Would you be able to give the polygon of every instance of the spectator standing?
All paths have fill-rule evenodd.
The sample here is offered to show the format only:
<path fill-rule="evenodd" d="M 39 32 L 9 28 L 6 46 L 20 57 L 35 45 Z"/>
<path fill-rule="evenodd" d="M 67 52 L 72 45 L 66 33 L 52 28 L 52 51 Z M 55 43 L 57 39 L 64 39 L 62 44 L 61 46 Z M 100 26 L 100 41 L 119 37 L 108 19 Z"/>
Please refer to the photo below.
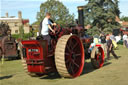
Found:
<path fill-rule="evenodd" d="M 117 48 L 118 45 L 117 45 L 115 36 L 111 33 L 109 35 L 111 40 L 112 40 L 113 47 L 116 48 Z"/>
<path fill-rule="evenodd" d="M 104 33 L 101 33 L 100 38 L 100 42 L 101 40 L 102 47 L 105 53 L 106 53 L 106 37 Z"/>
<path fill-rule="evenodd" d="M 115 36 L 111 33 L 109 35 L 111 40 L 117 41 L 116 40 Z"/>
<path fill-rule="evenodd" d="M 119 36 L 115 36 L 116 40 L 116 44 L 117 43 L 121 40 L 121 35 L 117 35 Z"/>
<path fill-rule="evenodd" d="M 107 42 L 107 59 L 110 60 L 110 53 L 112 53 L 112 54 L 116 60 L 117 58 L 118 60 L 118 57 L 115 53 L 113 49 L 112 39 L 111 41 L 110 36 L 106 36 Z"/>

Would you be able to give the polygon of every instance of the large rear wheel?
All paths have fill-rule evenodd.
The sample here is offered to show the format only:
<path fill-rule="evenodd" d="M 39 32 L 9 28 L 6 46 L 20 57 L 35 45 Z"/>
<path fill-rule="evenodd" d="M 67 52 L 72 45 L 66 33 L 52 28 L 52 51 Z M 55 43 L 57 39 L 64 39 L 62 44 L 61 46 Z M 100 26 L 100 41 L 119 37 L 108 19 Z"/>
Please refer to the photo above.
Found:
<path fill-rule="evenodd" d="M 82 73 L 84 64 L 84 50 L 83 45 L 81 41 L 77 36 L 73 35 L 65 35 L 63 36 L 58 40 L 55 51 L 55 62 L 58 73 L 63 77 L 68 77 L 73 78 L 78 76 Z"/>

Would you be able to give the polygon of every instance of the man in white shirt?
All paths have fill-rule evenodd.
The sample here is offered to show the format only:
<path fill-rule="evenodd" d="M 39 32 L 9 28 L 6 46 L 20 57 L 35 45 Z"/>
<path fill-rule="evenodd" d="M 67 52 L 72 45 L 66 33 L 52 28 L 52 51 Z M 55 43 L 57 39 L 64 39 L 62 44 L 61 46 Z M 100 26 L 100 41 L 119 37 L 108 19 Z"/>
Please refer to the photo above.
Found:
<path fill-rule="evenodd" d="M 57 24 L 56 23 L 52 23 L 49 19 L 50 19 L 51 15 L 50 13 L 46 13 L 46 16 L 42 22 L 42 25 L 41 34 L 43 37 L 43 39 L 48 41 L 48 45 L 50 45 L 51 39 L 50 35 L 49 34 L 49 30 L 54 33 L 56 32 L 52 29 L 51 25 L 52 26 Z"/>

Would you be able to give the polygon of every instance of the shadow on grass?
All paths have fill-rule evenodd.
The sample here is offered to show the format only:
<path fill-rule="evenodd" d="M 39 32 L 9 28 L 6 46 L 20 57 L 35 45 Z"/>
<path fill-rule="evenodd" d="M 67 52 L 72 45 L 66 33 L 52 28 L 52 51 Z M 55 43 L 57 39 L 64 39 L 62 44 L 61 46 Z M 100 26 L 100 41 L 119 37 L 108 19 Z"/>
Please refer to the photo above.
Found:
<path fill-rule="evenodd" d="M 98 70 L 93 67 L 91 62 L 85 62 L 85 63 L 82 74 L 81 75 L 87 74 L 91 72 Z M 111 62 L 105 61 L 103 67 L 107 66 L 107 65 L 111 64 Z M 102 68 L 102 67 L 101 66 L 101 68 Z M 99 67 L 99 69 L 100 69 L 100 68 Z"/>
<path fill-rule="evenodd" d="M 110 60 L 116 59 L 117 61 L 119 59 L 123 56 L 118 55 L 120 56 L 116 56 L 119 58 L 117 59 L 113 56 L 110 56 Z"/>
<path fill-rule="evenodd" d="M 57 72 L 55 73 L 51 73 L 47 75 L 40 77 L 40 79 L 60 79 L 61 77 Z"/>
<path fill-rule="evenodd" d="M 7 61 L 13 61 L 20 60 L 22 58 L 18 57 L 5 57 L 4 60 Z"/>
<path fill-rule="evenodd" d="M 96 70 L 98 69 L 96 69 L 92 66 L 91 62 L 85 62 L 85 63 L 82 74 L 81 73 L 81 77 L 82 75 L 90 73 Z M 53 80 L 56 79 L 60 79 L 61 77 L 57 72 L 55 73 L 51 73 L 47 75 L 40 77 L 40 79 L 49 79 Z M 111 62 L 105 61 L 103 67 L 107 66 L 107 65 L 111 64 Z M 101 66 L 101 68 L 102 68 L 102 67 Z M 72 79 L 72 78 L 71 77 L 71 79 Z"/>
<path fill-rule="evenodd" d="M 10 77 L 13 77 L 13 75 L 10 75 L 6 76 L 0 77 L 0 80 L 12 78 Z"/>

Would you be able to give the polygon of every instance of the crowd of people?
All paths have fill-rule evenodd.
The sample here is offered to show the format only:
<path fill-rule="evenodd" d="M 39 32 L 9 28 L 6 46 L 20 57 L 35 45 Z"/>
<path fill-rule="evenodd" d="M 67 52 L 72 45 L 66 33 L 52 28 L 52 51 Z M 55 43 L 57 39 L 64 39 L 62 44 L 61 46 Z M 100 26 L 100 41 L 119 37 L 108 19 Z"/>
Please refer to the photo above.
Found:
<path fill-rule="evenodd" d="M 118 45 L 116 44 L 119 42 L 122 40 L 123 40 L 124 46 L 128 48 L 128 35 L 125 34 L 125 36 L 124 34 L 122 38 L 121 35 L 117 36 L 115 36 L 111 33 L 109 34 L 101 33 L 99 37 L 98 35 L 94 36 L 94 39 L 92 45 L 91 43 L 90 49 L 92 49 L 97 43 L 101 43 L 103 49 L 105 54 L 107 55 L 107 59 L 110 60 L 110 52 L 114 57 L 116 59 L 120 58 L 119 57 L 119 55 L 118 57 L 114 51 L 114 48 L 117 48 Z"/>

